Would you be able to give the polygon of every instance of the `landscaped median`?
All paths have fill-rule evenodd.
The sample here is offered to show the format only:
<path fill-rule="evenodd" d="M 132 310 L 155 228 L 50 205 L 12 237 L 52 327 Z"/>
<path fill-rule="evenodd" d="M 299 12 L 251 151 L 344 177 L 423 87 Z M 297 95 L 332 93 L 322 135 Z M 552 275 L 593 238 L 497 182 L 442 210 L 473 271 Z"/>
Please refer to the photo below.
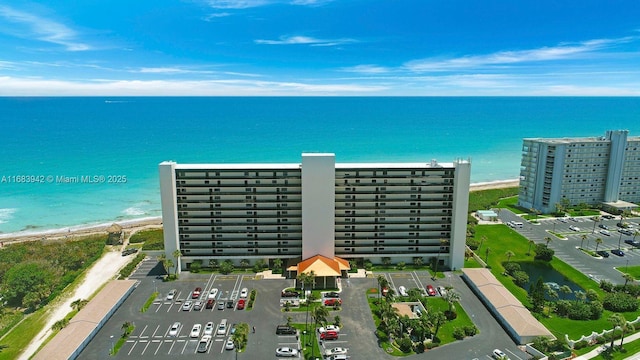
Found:
<path fill-rule="evenodd" d="M 404 356 L 423 352 L 431 348 L 456 341 L 476 334 L 478 330 L 458 302 L 459 298 L 454 290 L 449 289 L 450 297 L 424 297 L 420 289 L 410 289 L 407 297 L 395 297 L 391 291 L 382 297 L 377 287 L 367 290 L 368 303 L 376 326 L 376 336 L 378 337 L 380 346 L 389 354 L 395 356 Z M 404 311 L 400 314 L 402 308 L 410 311 Z M 409 310 L 413 308 L 413 313 Z"/>

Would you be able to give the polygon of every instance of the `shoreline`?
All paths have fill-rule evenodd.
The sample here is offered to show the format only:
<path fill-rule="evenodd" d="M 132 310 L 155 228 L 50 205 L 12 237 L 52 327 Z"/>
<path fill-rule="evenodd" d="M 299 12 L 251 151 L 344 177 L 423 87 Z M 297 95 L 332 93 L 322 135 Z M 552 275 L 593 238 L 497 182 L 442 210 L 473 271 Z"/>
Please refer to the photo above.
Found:
<path fill-rule="evenodd" d="M 162 217 L 147 217 L 136 219 L 132 219 L 99 223 L 99 224 L 76 225 L 61 228 L 38 231 L 25 231 L 2 234 L 0 234 L 0 241 L 6 243 L 46 239 L 51 240 L 79 236 L 84 236 L 102 233 L 106 233 L 106 229 L 113 224 L 118 224 L 125 230 L 136 230 L 143 228 L 162 225 Z M 511 179 L 509 180 L 503 180 L 475 183 L 470 184 L 470 192 L 493 189 L 516 187 L 520 184 L 518 179 Z"/>

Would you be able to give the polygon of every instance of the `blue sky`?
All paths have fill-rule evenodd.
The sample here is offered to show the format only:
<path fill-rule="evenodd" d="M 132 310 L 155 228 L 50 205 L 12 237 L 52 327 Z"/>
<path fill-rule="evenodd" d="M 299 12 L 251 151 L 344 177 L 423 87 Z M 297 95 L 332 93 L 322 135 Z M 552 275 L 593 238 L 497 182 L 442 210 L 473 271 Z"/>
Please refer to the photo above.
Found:
<path fill-rule="evenodd" d="M 251 95 L 364 96 L 457 96 L 516 95 L 551 96 L 576 95 L 597 96 L 640 95 L 640 5 L 637 0 L 517 0 L 161 0 L 112 0 L 0 1 L 0 96 L 45 95 L 178 95 L 247 96 Z"/>

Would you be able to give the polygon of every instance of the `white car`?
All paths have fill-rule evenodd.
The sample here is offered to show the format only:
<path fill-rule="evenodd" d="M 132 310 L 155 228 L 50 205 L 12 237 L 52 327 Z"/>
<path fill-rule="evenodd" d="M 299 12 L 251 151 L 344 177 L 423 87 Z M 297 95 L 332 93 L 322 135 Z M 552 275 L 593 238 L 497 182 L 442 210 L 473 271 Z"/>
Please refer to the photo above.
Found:
<path fill-rule="evenodd" d="M 204 329 L 204 335 L 211 335 L 213 334 L 214 326 L 213 322 L 207 322 Z"/>
<path fill-rule="evenodd" d="M 225 345 L 225 349 L 228 350 L 233 350 L 235 348 L 234 343 L 231 337 L 229 337 L 226 342 Z"/>
<path fill-rule="evenodd" d="M 576 226 L 572 225 L 568 227 L 570 228 L 569 229 L 573 231 L 577 231 L 576 232 L 580 231 L 580 228 Z"/>
<path fill-rule="evenodd" d="M 173 289 L 167 294 L 166 299 L 167 300 L 169 301 L 174 299 L 176 294 L 177 294 L 177 290 L 175 289 Z"/>
<path fill-rule="evenodd" d="M 611 235 L 609 231 L 604 229 L 603 229 L 599 231 L 602 235 L 609 236 Z"/>
<path fill-rule="evenodd" d="M 246 288 L 242 288 L 241 292 L 240 293 L 240 297 L 243 298 L 247 298 L 248 294 L 248 289 Z"/>
<path fill-rule="evenodd" d="M 175 322 L 171 327 L 169 331 L 168 336 L 170 336 L 174 337 L 178 335 L 181 325 L 181 323 L 179 322 Z"/>
<path fill-rule="evenodd" d="M 494 349 L 492 354 L 495 359 L 504 360 L 509 360 L 509 359 L 505 353 L 498 349 Z"/>
<path fill-rule="evenodd" d="M 346 355 L 348 350 L 347 348 L 337 347 L 334 348 L 325 350 L 325 356 L 340 355 Z"/>
<path fill-rule="evenodd" d="M 328 325 L 325 327 L 321 327 L 317 329 L 318 333 L 323 333 L 327 331 L 333 331 L 340 332 L 340 328 L 338 326 L 332 325 Z"/>
<path fill-rule="evenodd" d="M 406 288 L 404 286 L 400 286 L 398 289 L 399 294 L 402 296 L 408 296 L 408 294 Z"/>
<path fill-rule="evenodd" d="M 198 343 L 197 352 L 202 353 L 207 352 L 211 343 L 211 336 L 209 335 L 204 335 Z"/>
<path fill-rule="evenodd" d="M 190 300 L 188 300 L 183 303 L 182 308 L 183 311 L 190 311 L 192 306 L 192 301 Z"/>
<path fill-rule="evenodd" d="M 218 289 L 217 288 L 213 288 L 209 291 L 208 295 L 208 299 L 216 299 L 218 293 Z"/>
<path fill-rule="evenodd" d="M 288 347 L 281 347 L 276 349 L 276 356 L 279 357 L 294 357 L 298 356 L 298 350 Z"/>
<path fill-rule="evenodd" d="M 197 338 L 201 335 L 200 334 L 202 328 L 201 324 L 195 324 L 192 329 L 190 333 L 190 337 L 193 338 Z"/>

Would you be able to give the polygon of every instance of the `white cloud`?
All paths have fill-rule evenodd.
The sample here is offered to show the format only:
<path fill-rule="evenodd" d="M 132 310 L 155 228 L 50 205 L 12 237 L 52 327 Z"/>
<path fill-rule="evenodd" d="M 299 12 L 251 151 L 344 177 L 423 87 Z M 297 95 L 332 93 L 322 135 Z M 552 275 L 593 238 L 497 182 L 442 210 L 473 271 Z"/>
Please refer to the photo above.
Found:
<path fill-rule="evenodd" d="M 181 81 L 159 80 L 121 80 L 99 79 L 84 81 L 76 81 L 28 78 L 0 77 L 0 81 L 3 85 L 0 89 L 0 96 L 114 96 L 118 95 L 123 96 L 306 96 L 353 95 L 382 92 L 388 89 L 382 86 L 371 86 L 356 84 L 317 84 L 297 82 L 283 82 L 240 80 L 189 80 Z"/>
<path fill-rule="evenodd" d="M 0 6 L 0 16 L 15 24 L 22 25 L 11 32 L 11 35 L 24 38 L 35 38 L 41 41 L 47 42 L 64 46 L 68 51 L 83 51 L 92 49 L 89 45 L 78 40 L 78 34 L 72 29 L 61 23 L 33 14 L 11 8 L 7 6 Z"/>
<path fill-rule="evenodd" d="M 364 65 L 359 65 L 351 67 L 347 67 L 340 69 L 341 71 L 365 74 L 380 74 L 387 73 L 393 71 L 389 68 L 370 64 L 362 64 Z"/>
<path fill-rule="evenodd" d="M 636 40 L 636 37 L 626 37 L 615 39 L 598 39 L 586 41 L 575 44 L 563 44 L 553 47 L 545 47 L 534 49 L 510 51 L 501 51 L 490 54 L 482 55 L 472 55 L 455 58 L 445 59 L 436 59 L 432 58 L 410 61 L 404 64 L 404 68 L 410 71 L 417 72 L 440 71 L 446 71 L 466 69 L 472 69 L 487 66 L 509 65 L 520 63 L 539 62 L 557 60 L 575 59 L 582 57 L 586 54 L 595 52 L 600 50 Z"/>
<path fill-rule="evenodd" d="M 213 73 L 210 71 L 205 71 L 191 70 L 173 67 L 144 67 L 137 70 L 132 71 L 135 72 L 141 73 L 162 74 L 182 74 L 203 73 Z"/>
<path fill-rule="evenodd" d="M 270 3 L 269 1 L 265 0 L 210 0 L 206 2 L 210 7 L 218 9 L 243 9 L 257 7 L 266 5 Z"/>
<path fill-rule="evenodd" d="M 255 43 L 259 44 L 278 45 L 291 45 L 304 44 L 312 46 L 334 46 L 349 43 L 353 43 L 357 41 L 350 39 L 318 39 L 310 37 L 304 36 L 283 36 L 278 40 L 267 40 L 263 39 L 255 40 Z"/>
<path fill-rule="evenodd" d="M 233 14 L 227 12 L 223 12 L 221 13 L 213 13 L 205 16 L 203 19 L 208 22 L 213 21 L 214 19 L 230 16 Z"/>

